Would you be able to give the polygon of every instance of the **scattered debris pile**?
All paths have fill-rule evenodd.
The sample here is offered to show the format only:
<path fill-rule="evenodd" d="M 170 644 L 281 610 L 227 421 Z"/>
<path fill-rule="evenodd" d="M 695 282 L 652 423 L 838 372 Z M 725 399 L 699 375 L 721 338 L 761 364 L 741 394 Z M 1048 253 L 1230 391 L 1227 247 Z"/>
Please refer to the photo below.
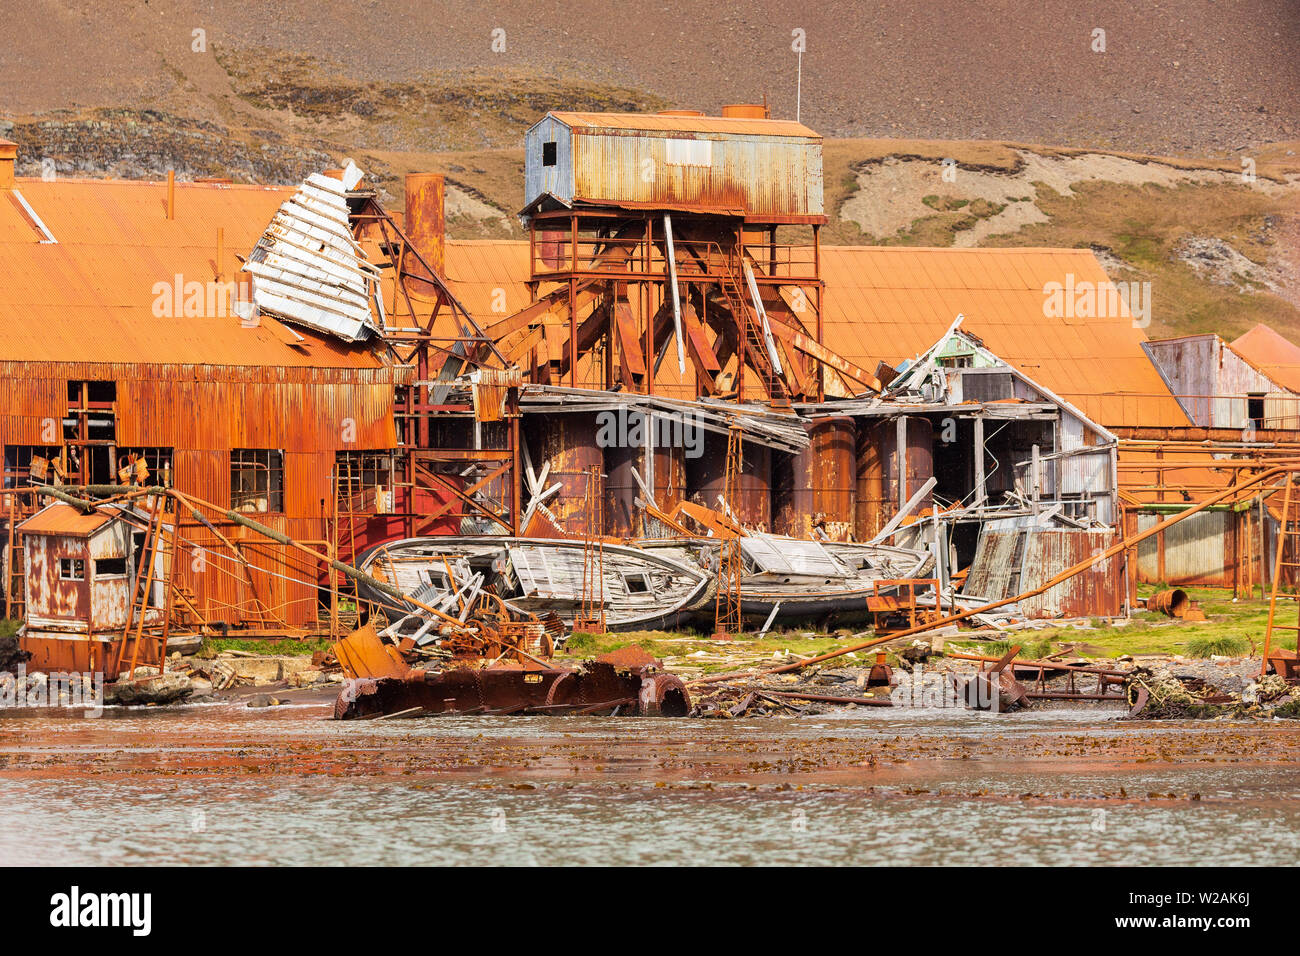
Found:
<path fill-rule="evenodd" d="M 1212 683 L 1206 677 L 1190 674 L 1177 674 L 1167 666 L 1137 667 L 1125 681 L 1125 693 L 1130 706 L 1128 717 L 1145 720 L 1180 719 L 1257 718 L 1300 718 L 1300 688 L 1293 687 L 1283 678 L 1273 673 L 1245 683 L 1236 691 Z"/>

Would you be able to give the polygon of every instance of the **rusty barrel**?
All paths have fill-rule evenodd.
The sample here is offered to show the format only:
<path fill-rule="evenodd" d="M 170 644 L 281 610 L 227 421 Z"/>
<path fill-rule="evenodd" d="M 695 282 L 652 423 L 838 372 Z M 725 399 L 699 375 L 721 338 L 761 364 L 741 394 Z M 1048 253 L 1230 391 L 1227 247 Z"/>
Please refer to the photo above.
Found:
<path fill-rule="evenodd" d="M 854 529 L 856 488 L 855 483 L 855 454 L 856 432 L 853 419 L 848 417 L 829 417 L 815 420 L 807 425 L 810 445 L 794 455 L 773 454 L 773 520 L 776 533 L 802 538 L 812 537 L 814 526 L 821 520 L 827 536 L 832 540 L 847 540 Z"/>
<path fill-rule="evenodd" d="M 1148 610 L 1157 611 L 1173 618 L 1181 618 L 1185 617 L 1190 606 L 1189 595 L 1182 589 L 1175 588 L 1157 592 L 1146 601 Z"/>

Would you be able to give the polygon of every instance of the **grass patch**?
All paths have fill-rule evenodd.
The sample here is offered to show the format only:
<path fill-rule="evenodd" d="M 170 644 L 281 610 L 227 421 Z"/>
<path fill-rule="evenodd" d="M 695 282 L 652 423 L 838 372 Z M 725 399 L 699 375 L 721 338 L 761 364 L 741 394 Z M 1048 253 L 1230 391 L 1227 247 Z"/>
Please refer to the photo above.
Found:
<path fill-rule="evenodd" d="M 1229 635 L 1209 636 L 1196 635 L 1187 641 L 1186 655 L 1197 658 L 1208 658 L 1216 656 L 1239 657 L 1251 652 L 1251 642 L 1244 637 Z"/>
<path fill-rule="evenodd" d="M 22 621 L 17 619 L 0 619 L 0 638 L 14 636 L 22 625 Z"/>
<path fill-rule="evenodd" d="M 204 642 L 204 652 L 214 656 L 223 651 L 240 651 L 261 655 L 288 656 L 309 656 L 316 652 L 328 650 L 333 644 L 329 639 L 306 640 L 288 639 L 279 641 L 263 640 L 251 640 L 212 638 Z"/>

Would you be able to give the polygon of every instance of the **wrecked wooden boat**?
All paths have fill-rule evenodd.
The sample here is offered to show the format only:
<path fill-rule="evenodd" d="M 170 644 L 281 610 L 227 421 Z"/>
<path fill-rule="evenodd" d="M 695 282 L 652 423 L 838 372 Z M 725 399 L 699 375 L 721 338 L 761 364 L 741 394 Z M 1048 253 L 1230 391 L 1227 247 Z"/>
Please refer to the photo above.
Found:
<path fill-rule="evenodd" d="M 359 570 L 425 603 L 454 612 L 483 590 L 496 595 L 515 611 L 544 617 L 553 612 L 568 626 L 581 615 L 584 595 L 584 573 L 588 555 L 582 540 L 533 539 L 486 535 L 482 536 L 437 536 L 405 539 L 371 549 L 358 562 Z M 711 600 L 713 579 L 702 566 L 688 557 L 607 542 L 594 550 L 602 570 L 601 583 L 588 588 L 588 597 L 603 598 L 606 630 L 669 629 L 682 625 Z M 361 599 L 400 614 L 408 610 L 400 601 L 361 582 L 358 589 Z"/>
<path fill-rule="evenodd" d="M 861 543 L 820 541 L 753 532 L 740 537 L 744 567 L 741 583 L 741 612 L 747 620 L 761 622 L 825 621 L 829 618 L 841 623 L 864 622 L 869 616 L 867 597 L 896 593 L 899 581 L 924 578 L 934 566 L 934 557 L 928 551 Z M 647 552 L 670 555 L 679 562 L 693 560 L 706 569 L 710 578 L 717 578 L 721 543 L 717 538 L 647 540 L 640 543 Z M 710 605 L 706 610 L 711 623 L 714 608 Z"/>

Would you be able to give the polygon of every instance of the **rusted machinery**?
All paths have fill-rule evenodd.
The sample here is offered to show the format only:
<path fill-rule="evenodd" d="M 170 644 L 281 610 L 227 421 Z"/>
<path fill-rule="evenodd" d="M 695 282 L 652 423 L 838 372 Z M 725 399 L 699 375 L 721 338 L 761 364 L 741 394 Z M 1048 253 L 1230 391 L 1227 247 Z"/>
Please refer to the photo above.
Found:
<path fill-rule="evenodd" d="M 411 667 L 394 654 L 379 663 L 379 675 L 356 676 L 356 660 L 344 641 L 335 647 L 349 677 L 335 704 L 334 718 L 342 720 L 411 717 L 456 714 L 496 715 L 513 714 L 658 716 L 683 717 L 690 713 L 690 695 L 679 677 L 662 671 L 659 662 L 637 648 L 628 648 L 570 666 L 557 666 L 548 662 L 479 666 L 482 662 L 465 661 L 425 668 Z"/>

